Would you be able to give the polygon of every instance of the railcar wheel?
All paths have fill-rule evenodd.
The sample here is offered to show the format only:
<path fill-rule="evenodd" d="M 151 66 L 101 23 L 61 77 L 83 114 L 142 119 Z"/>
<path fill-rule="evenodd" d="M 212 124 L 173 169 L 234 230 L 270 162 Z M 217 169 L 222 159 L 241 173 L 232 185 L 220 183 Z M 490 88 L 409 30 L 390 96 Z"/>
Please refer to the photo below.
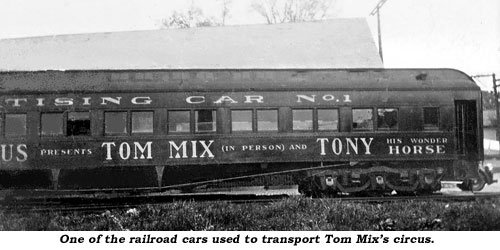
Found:
<path fill-rule="evenodd" d="M 486 183 L 486 176 L 484 172 L 482 171 L 480 171 L 479 175 L 479 179 L 478 179 L 472 183 L 472 191 L 476 191 L 474 192 L 480 191 L 485 187 Z"/>
<path fill-rule="evenodd" d="M 476 192 L 480 191 L 485 187 L 486 183 L 486 176 L 484 172 L 480 170 L 479 174 L 479 178 L 474 181 L 466 181 L 462 184 L 458 184 L 457 187 L 461 189 L 463 191 L 472 191 Z"/>
<path fill-rule="evenodd" d="M 335 195 L 335 193 L 331 191 L 322 189 L 321 186 L 319 179 L 314 177 L 303 179 L 299 185 L 298 191 L 302 194 L 307 197 L 316 198 L 322 198 L 331 197 Z"/>

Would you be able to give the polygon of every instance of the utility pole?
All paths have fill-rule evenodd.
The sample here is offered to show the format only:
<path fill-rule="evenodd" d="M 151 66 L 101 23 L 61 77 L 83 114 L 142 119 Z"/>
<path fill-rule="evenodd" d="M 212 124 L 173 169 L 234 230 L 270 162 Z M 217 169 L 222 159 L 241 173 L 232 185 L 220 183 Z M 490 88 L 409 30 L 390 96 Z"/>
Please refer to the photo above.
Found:
<path fill-rule="evenodd" d="M 378 36 L 378 40 L 379 54 L 381 58 L 382 62 L 383 62 L 382 42 L 381 33 L 380 11 L 380 10 L 387 0 L 380 0 L 376 6 L 371 12 L 370 15 L 374 15 L 377 14 L 377 18 Z"/>
<path fill-rule="evenodd" d="M 493 74 L 476 75 L 472 76 L 473 78 L 482 77 L 492 77 L 493 89 L 495 102 L 496 116 L 496 140 L 499 141 L 500 141 L 500 111 L 499 94 L 497 88 L 500 85 L 497 85 L 497 82 L 500 81 L 500 79 L 496 79 L 496 77 L 495 73 L 491 73 Z"/>
<path fill-rule="evenodd" d="M 495 99 L 496 115 L 496 137 L 497 141 L 500 141 L 500 112 L 499 96 L 497 88 L 499 86 L 495 83 L 498 81 L 496 78 L 495 74 L 493 72 L 492 76 L 493 86 Z"/>

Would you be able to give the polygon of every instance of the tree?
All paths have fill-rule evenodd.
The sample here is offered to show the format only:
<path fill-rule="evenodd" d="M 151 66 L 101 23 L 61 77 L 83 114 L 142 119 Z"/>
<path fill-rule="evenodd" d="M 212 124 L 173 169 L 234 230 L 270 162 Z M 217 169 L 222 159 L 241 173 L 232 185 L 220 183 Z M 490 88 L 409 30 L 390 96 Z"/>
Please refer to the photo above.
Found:
<path fill-rule="evenodd" d="M 230 6 L 233 0 L 217 0 L 221 5 L 221 20 L 219 21 L 212 17 L 209 17 L 204 14 L 201 8 L 195 6 L 193 0 L 190 6 L 186 12 L 182 12 L 174 11 L 167 19 L 163 20 L 161 24 L 162 28 L 191 28 L 196 27 L 219 26 L 223 26 L 229 16 Z"/>
<path fill-rule="evenodd" d="M 265 18 L 268 24 L 291 22 L 297 22 L 319 20 L 324 19 L 329 9 L 335 0 L 257 0 L 252 3 L 252 8 Z"/>
<path fill-rule="evenodd" d="M 196 8 L 193 3 L 185 13 L 174 11 L 171 16 L 166 19 L 162 21 L 162 28 L 190 28 L 197 27 L 218 26 L 222 24 L 218 22 L 213 18 L 205 16 L 205 15 L 201 9 L 197 7 Z"/>

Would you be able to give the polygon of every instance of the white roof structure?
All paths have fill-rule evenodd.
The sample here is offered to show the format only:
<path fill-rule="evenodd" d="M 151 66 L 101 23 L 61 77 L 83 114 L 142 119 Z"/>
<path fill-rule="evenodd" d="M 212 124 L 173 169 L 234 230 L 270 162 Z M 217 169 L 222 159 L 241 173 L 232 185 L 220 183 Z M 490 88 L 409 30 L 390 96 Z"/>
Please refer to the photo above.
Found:
<path fill-rule="evenodd" d="M 336 19 L 314 22 L 292 23 L 269 25 L 253 25 L 176 29 L 64 35 L 0 40 L 0 71 L 72 70 L 133 69 L 226 69 L 303 68 L 382 68 L 383 64 L 380 58 L 374 41 L 365 19 L 354 18 L 352 19 Z"/>

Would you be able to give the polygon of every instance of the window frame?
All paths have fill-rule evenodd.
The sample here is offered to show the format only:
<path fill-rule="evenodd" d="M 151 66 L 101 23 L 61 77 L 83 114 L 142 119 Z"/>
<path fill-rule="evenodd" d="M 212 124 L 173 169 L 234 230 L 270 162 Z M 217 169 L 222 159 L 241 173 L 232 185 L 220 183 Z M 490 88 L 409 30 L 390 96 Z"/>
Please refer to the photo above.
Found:
<path fill-rule="evenodd" d="M 128 120 L 129 118 L 128 124 L 130 127 L 128 134 L 132 136 L 135 135 L 153 135 L 155 131 L 155 111 L 153 110 L 129 110 L 128 113 Z M 150 112 L 152 113 L 152 122 L 151 120 L 152 131 L 150 132 L 133 132 L 133 113 L 138 113 L 141 112 L 145 112 L 143 113 Z"/>
<path fill-rule="evenodd" d="M 374 131 L 375 129 L 375 122 L 376 124 L 376 130 L 379 131 L 399 131 L 400 121 L 400 111 L 398 107 L 375 107 L 376 115 L 376 120 L 374 120 Z M 379 125 L 379 112 L 378 114 L 379 109 L 392 109 L 396 110 L 397 114 L 397 124 L 395 128 L 380 128 Z"/>
<path fill-rule="evenodd" d="M 90 110 L 73 110 L 69 111 L 65 111 L 64 113 L 64 117 L 63 118 L 65 122 L 64 123 L 64 136 L 71 137 L 90 137 L 93 135 L 92 126 L 92 111 Z M 89 121 L 90 125 L 89 130 L 89 134 L 87 135 L 69 135 L 68 130 L 69 113 L 88 113 L 89 115 Z"/>
<path fill-rule="evenodd" d="M 102 122 L 103 130 L 103 135 L 106 136 L 130 136 L 131 119 L 130 118 L 130 110 L 104 110 L 103 115 L 103 124 Z M 125 127 L 126 131 L 125 133 L 107 133 L 106 130 L 106 113 L 125 113 L 126 115 L 125 121 L 126 121 Z"/>
<path fill-rule="evenodd" d="M 423 130 L 426 131 L 439 131 L 440 129 L 441 121 L 440 123 L 441 114 L 440 107 L 438 106 L 429 106 L 425 107 L 422 107 L 422 122 Z M 425 118 L 425 110 L 427 109 L 433 109 L 437 111 L 437 122 L 436 127 L 426 127 Z"/>
<path fill-rule="evenodd" d="M 280 132 L 280 113 L 279 108 L 275 107 L 277 108 L 259 108 L 255 109 L 255 132 L 258 133 L 276 133 Z M 261 111 L 276 111 L 276 130 L 259 130 L 258 125 L 259 125 L 258 112 Z"/>
<path fill-rule="evenodd" d="M 244 134 L 245 133 L 252 133 L 256 131 L 255 119 L 256 119 L 255 109 L 230 109 L 230 133 Z M 250 119 L 250 123 L 251 127 L 250 130 L 233 130 L 233 111 L 249 111 L 251 115 Z"/>
<path fill-rule="evenodd" d="M 15 112 L 13 113 L 2 113 L 2 115 L 0 115 L 1 120 L 2 118 L 1 125 L 1 133 L 2 137 L 7 138 L 16 138 L 14 137 L 26 138 L 28 135 L 28 114 L 26 113 L 19 112 Z M 7 115 L 24 115 L 25 119 L 24 134 L 22 135 L 7 135 L 6 133 L 6 129 Z"/>
<path fill-rule="evenodd" d="M 351 121 L 352 119 L 351 126 L 351 132 L 371 132 L 376 131 L 375 126 L 376 125 L 375 122 L 374 110 L 376 108 L 372 107 L 355 107 L 351 108 Z M 370 110 L 372 111 L 372 115 L 371 119 L 372 123 L 372 128 L 370 129 L 360 129 L 354 128 L 354 110 L 358 110 L 359 109 L 363 109 Z"/>
<path fill-rule="evenodd" d="M 102 124 L 103 130 L 102 132 L 104 136 L 128 136 L 149 135 L 154 135 L 156 131 L 155 121 L 157 114 L 156 110 L 152 109 L 129 109 L 127 110 L 120 109 L 116 110 L 104 110 L 103 113 L 103 122 Z M 153 114 L 153 118 L 152 122 L 153 130 L 152 132 L 132 132 L 132 113 L 135 112 L 152 112 Z M 106 133 L 106 113 L 119 113 L 122 112 L 126 113 L 126 132 L 124 133 L 112 133 L 110 134 Z"/>
<path fill-rule="evenodd" d="M 315 109 L 314 127 L 314 131 L 319 132 L 339 132 L 340 130 L 341 119 L 340 112 L 340 108 L 322 107 Z M 321 110 L 335 110 L 337 113 L 337 125 L 336 129 L 320 129 L 319 126 L 319 111 Z"/>
<path fill-rule="evenodd" d="M 65 137 L 67 136 L 66 132 L 67 128 L 66 120 L 67 122 L 67 111 L 49 111 L 47 112 L 40 112 L 39 119 L 39 129 L 38 133 L 40 137 L 48 138 L 51 137 Z M 42 118 L 44 114 L 61 114 L 62 131 L 61 134 L 43 134 L 43 123 Z"/>
<path fill-rule="evenodd" d="M 166 109 L 167 117 L 166 121 L 167 120 L 166 124 L 167 128 L 166 127 L 167 134 L 177 135 L 178 134 L 189 134 L 193 133 L 194 126 L 193 123 L 193 117 L 194 113 L 193 110 L 189 109 L 171 109 L 173 110 L 168 109 L 167 111 Z M 181 131 L 179 132 L 175 131 L 173 133 L 170 129 L 170 112 L 187 112 L 189 116 L 188 123 L 188 131 Z"/>
<path fill-rule="evenodd" d="M 291 118 L 292 132 L 314 132 L 315 130 L 315 118 L 317 115 L 315 116 L 315 108 L 312 108 L 302 107 L 300 108 L 291 108 L 291 114 L 292 114 Z M 311 111 L 311 129 L 295 129 L 294 126 L 294 111 L 298 111 L 300 110 L 304 110 Z M 278 117 L 279 119 L 279 116 Z"/>
<path fill-rule="evenodd" d="M 217 130 L 218 124 L 217 120 L 218 118 L 218 114 L 217 109 L 213 108 L 196 108 L 198 109 L 193 109 L 191 110 L 192 114 L 191 123 L 193 127 L 191 133 L 198 134 L 213 134 L 218 132 L 218 128 Z M 197 124 L 198 126 L 197 119 L 197 111 L 202 111 L 205 110 L 209 110 L 215 113 L 215 118 L 213 121 L 213 126 L 214 130 L 208 131 L 197 131 L 198 129 Z"/>

